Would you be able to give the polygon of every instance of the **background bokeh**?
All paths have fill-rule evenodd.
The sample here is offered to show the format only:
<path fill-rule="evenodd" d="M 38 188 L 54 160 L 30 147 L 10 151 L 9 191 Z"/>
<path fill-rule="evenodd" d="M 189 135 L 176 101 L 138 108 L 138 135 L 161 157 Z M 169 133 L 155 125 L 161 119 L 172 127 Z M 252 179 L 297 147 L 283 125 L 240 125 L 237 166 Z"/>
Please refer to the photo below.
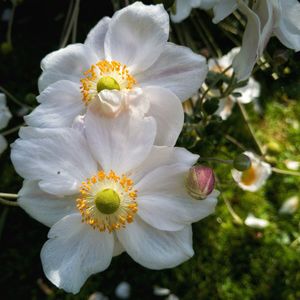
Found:
<path fill-rule="evenodd" d="M 91 277 L 86 283 L 79 294 L 74 296 L 57 289 L 44 277 L 39 256 L 40 249 L 47 238 L 47 228 L 31 218 L 18 207 L 0 207 L 0 299 L 87 299 L 93 292 L 100 291 L 111 299 L 116 299 L 115 288 L 122 281 L 129 282 L 132 290 L 131 299 L 165 299 L 153 295 L 153 286 L 160 286 L 168 288 L 181 299 L 187 300 L 200 299 L 276 299 L 295 300 L 300 299 L 300 236 L 299 232 L 300 210 L 291 215 L 282 215 L 277 212 L 285 200 L 292 196 L 299 196 L 300 177 L 273 174 L 263 189 L 256 193 L 244 192 L 236 186 L 231 178 L 229 166 L 212 163 L 220 182 L 219 188 L 224 196 L 220 197 L 216 213 L 193 226 L 195 257 L 175 269 L 160 271 L 148 270 L 138 265 L 125 254 L 113 259 L 111 266 L 106 271 Z M 16 9 L 12 32 L 12 50 L 7 52 L 3 46 L 6 40 L 7 22 L 0 20 L 0 85 L 22 102 L 30 106 L 36 106 L 37 80 L 40 74 L 40 61 L 48 53 L 58 48 L 70 1 L 52 0 L 23 0 Z M 262 85 L 262 94 L 256 105 L 250 104 L 246 106 L 258 138 L 267 149 L 268 161 L 278 168 L 286 169 L 285 160 L 300 161 L 300 56 L 287 50 L 288 60 L 279 65 L 273 64 L 268 70 L 256 72 L 255 77 Z M 248 149 L 257 150 L 237 107 L 228 121 L 222 122 L 218 119 L 206 126 L 198 126 L 197 116 L 186 116 L 186 123 L 178 144 L 204 156 L 213 156 L 229 159 L 241 152 L 240 148 L 228 141 L 224 136 L 231 135 Z M 171 39 L 175 42 L 187 45 L 195 51 L 209 56 L 213 54 L 195 29 L 195 18 L 201 21 L 210 32 L 225 55 L 234 45 L 222 29 L 222 25 L 212 25 L 209 13 L 197 11 L 187 20 L 172 27 Z M 113 14 L 114 8 L 109 0 L 81 0 L 76 41 L 83 42 L 89 30 L 104 16 Z M 0 156 L 0 192 L 18 193 L 23 181 L 15 172 L 10 162 L 9 149 Z M 270 221 L 270 225 L 262 231 L 235 223 L 224 202 L 225 197 L 241 218 L 245 219 L 249 212 Z M 7 128 L 22 125 L 24 110 L 8 99 L 8 105 L 14 116 Z M 278 50 L 286 50 L 273 38 L 268 49 L 271 59 Z M 0 1 L 0 18 L 4 9 L 13 7 L 10 1 Z M 10 144 L 18 137 L 16 133 L 6 136 Z M 114 1 L 115 7 L 124 6 L 124 1 Z M 275 70 L 280 77 L 276 80 L 271 76 Z"/>

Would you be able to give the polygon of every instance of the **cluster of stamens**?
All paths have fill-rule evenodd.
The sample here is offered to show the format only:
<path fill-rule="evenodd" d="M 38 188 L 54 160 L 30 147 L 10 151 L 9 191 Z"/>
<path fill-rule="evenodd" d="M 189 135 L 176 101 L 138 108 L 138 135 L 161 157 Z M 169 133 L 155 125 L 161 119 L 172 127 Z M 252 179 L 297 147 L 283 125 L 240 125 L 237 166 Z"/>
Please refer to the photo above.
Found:
<path fill-rule="evenodd" d="M 252 165 L 248 170 L 242 172 L 241 181 L 243 184 L 248 186 L 252 184 L 256 181 L 257 177 L 255 169 Z"/>
<path fill-rule="evenodd" d="M 111 171 L 107 174 L 103 171 L 99 171 L 97 175 L 93 176 L 82 183 L 80 190 L 80 196 L 77 200 L 77 207 L 82 216 L 82 221 L 90 225 L 95 229 L 97 229 L 102 232 L 107 230 L 110 233 L 118 229 L 126 227 L 126 223 L 133 223 L 134 216 L 138 209 L 136 201 L 137 195 L 137 191 L 133 189 L 133 181 L 124 175 L 120 177 L 115 174 L 115 172 Z M 106 202 L 107 205 L 113 204 L 114 206 L 112 211 L 107 211 L 99 209 L 98 195 L 106 191 L 111 191 L 113 194 L 111 203 Z M 118 202 L 116 202 L 114 197 L 117 197 Z"/>
<path fill-rule="evenodd" d="M 84 72 L 85 78 L 81 79 L 81 90 L 83 97 L 83 101 L 86 105 L 102 90 L 106 88 L 109 89 L 118 89 L 116 90 L 130 89 L 137 83 L 133 76 L 130 75 L 126 65 L 122 65 L 122 64 L 116 61 L 109 61 L 103 60 L 93 65 L 92 65 L 90 69 Z M 104 79 L 110 79 L 109 86 L 102 85 L 100 81 Z"/>

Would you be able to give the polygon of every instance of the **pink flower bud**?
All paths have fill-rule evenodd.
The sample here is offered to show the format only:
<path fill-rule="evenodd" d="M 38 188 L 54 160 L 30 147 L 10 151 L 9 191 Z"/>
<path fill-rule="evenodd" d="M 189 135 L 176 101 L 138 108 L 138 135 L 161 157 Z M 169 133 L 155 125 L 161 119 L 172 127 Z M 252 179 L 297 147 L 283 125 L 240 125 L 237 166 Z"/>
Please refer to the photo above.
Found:
<path fill-rule="evenodd" d="M 215 184 L 215 179 L 213 171 L 211 168 L 205 166 L 197 165 L 198 166 L 193 166 L 189 171 L 186 182 L 186 186 L 189 193 L 193 198 L 198 199 L 204 199 L 213 191 Z"/>

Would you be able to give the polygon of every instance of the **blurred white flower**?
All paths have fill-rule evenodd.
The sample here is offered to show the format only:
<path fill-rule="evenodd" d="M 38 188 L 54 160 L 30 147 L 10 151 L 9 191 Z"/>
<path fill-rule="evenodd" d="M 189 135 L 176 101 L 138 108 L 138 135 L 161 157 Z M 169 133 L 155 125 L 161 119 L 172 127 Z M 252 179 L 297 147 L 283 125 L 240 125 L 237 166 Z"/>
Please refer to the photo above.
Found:
<path fill-rule="evenodd" d="M 179 300 L 179 299 L 175 294 L 171 294 L 165 299 L 168 300 Z"/>
<path fill-rule="evenodd" d="M 248 214 L 247 218 L 245 220 L 245 224 L 250 227 L 258 229 L 263 229 L 269 226 L 269 221 L 263 219 L 257 218 L 252 214 Z"/>
<path fill-rule="evenodd" d="M 41 92 L 37 99 L 40 104 L 32 113 L 25 118 L 28 125 L 36 127 L 49 128 L 70 127 L 75 117 L 85 113 L 88 106 L 93 102 L 97 102 L 101 108 L 101 115 L 108 117 L 117 117 L 122 111 L 135 110 L 142 114 L 155 117 L 158 128 L 156 145 L 174 145 L 182 128 L 184 116 L 181 102 L 196 93 L 203 82 L 207 73 L 207 67 L 205 58 L 192 52 L 190 49 L 167 42 L 169 34 L 169 17 L 162 5 L 144 5 L 139 1 L 114 13 L 112 18 L 105 17 L 91 30 L 83 44 L 74 44 L 49 54 L 42 61 L 41 65 L 43 72 L 39 80 L 39 88 Z"/>
<path fill-rule="evenodd" d="M 93 294 L 89 296 L 88 300 L 109 300 L 109 298 L 105 296 L 105 295 L 100 292 L 97 292 L 93 293 Z"/>
<path fill-rule="evenodd" d="M 116 288 L 115 293 L 115 294 L 118 298 L 123 299 L 128 299 L 130 296 L 131 292 L 131 288 L 129 283 L 127 282 L 121 282 L 121 284 L 120 282 Z"/>
<path fill-rule="evenodd" d="M 263 161 L 255 154 L 251 152 L 247 151 L 243 153 L 250 158 L 251 162 L 251 166 L 248 170 L 241 172 L 235 169 L 231 170 L 233 178 L 243 190 L 254 192 L 260 189 L 272 172 L 271 166 L 267 163 Z"/>
<path fill-rule="evenodd" d="M 236 0 L 238 3 L 238 8 L 247 18 L 247 25 L 243 37 L 242 47 L 240 52 L 234 59 L 233 64 L 237 77 L 241 81 L 249 78 L 256 62 L 263 54 L 263 52 L 271 36 L 274 35 L 288 48 L 298 51 L 300 50 L 300 24 L 299 20 L 300 10 L 300 3 L 296 0 L 265 0 L 255 1 L 251 10 L 243 0 Z"/>
<path fill-rule="evenodd" d="M 0 94 L 0 130 L 5 128 L 8 124 L 12 116 L 6 104 L 6 98 L 5 94 L 1 93 Z M 0 133 L 0 155 L 7 147 L 7 142 L 5 138 Z"/>
<path fill-rule="evenodd" d="M 300 162 L 298 161 L 287 160 L 286 162 L 285 160 L 285 164 L 288 169 L 296 171 L 298 170 L 300 166 Z"/>
<path fill-rule="evenodd" d="M 299 200 L 298 196 L 295 196 L 288 198 L 282 205 L 280 209 L 279 208 L 279 213 L 284 214 L 292 214 L 296 212 L 299 206 Z"/>
<path fill-rule="evenodd" d="M 21 207 L 37 220 L 51 227 L 48 235 L 49 239 L 42 248 L 41 257 L 44 271 L 49 280 L 57 286 L 69 292 L 77 293 L 83 284 L 90 275 L 105 270 L 110 264 L 112 257 L 126 251 L 136 262 L 150 269 L 161 269 L 174 267 L 193 256 L 191 223 L 196 222 L 214 212 L 218 192 L 211 193 L 205 200 L 197 201 L 190 197 L 185 188 L 185 177 L 189 169 L 198 160 L 198 155 L 194 155 L 182 148 L 164 147 L 153 146 L 156 133 L 155 122 L 152 117 L 143 118 L 138 114 L 122 114 L 119 118 L 103 120 L 99 117 L 98 105 L 89 105 L 85 119 L 84 132 L 71 128 L 47 129 L 25 127 L 20 132 L 20 138 L 13 144 L 11 158 L 17 171 L 25 180 L 18 200 Z"/>
<path fill-rule="evenodd" d="M 153 293 L 156 296 L 167 296 L 172 292 L 169 289 L 157 286 L 154 286 Z"/>
<path fill-rule="evenodd" d="M 178 23 L 182 21 L 188 17 L 190 15 L 192 8 L 199 8 L 207 10 L 213 8 L 214 6 L 219 0 L 176 0 L 175 3 L 176 12 L 174 13 L 171 12 L 171 19 L 174 23 Z"/>
<path fill-rule="evenodd" d="M 251 102 L 258 98 L 260 94 L 260 84 L 252 77 L 250 77 L 248 83 L 243 87 L 235 89 L 234 92 L 242 95 L 238 97 L 231 95 L 225 98 L 220 99 L 219 107 L 215 114 L 220 116 L 224 121 L 231 115 L 233 107 L 238 100 L 241 103 L 246 104 Z M 239 47 L 234 48 L 228 53 L 222 57 L 217 59 L 209 59 L 208 62 L 209 70 L 213 71 L 217 73 L 221 73 L 230 66 L 231 66 L 235 56 L 239 53 L 240 49 Z M 226 76 L 232 76 L 234 70 L 230 69 L 226 72 Z M 213 90 L 212 93 L 218 93 L 218 90 Z M 218 96 L 218 94 L 215 95 Z"/>

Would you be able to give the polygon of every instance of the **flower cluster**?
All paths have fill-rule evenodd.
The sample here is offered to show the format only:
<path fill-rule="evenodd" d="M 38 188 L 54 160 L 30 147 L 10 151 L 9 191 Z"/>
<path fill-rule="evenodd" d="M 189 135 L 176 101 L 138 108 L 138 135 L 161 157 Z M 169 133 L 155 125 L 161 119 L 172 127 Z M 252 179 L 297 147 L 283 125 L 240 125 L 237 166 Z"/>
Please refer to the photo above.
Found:
<path fill-rule="evenodd" d="M 173 147 L 183 127 L 184 114 L 181 102 L 195 94 L 205 79 L 208 70 L 205 59 L 186 48 L 168 42 L 169 28 L 169 17 L 162 5 L 146 6 L 139 1 L 113 14 L 112 18 L 104 18 L 90 31 L 84 44 L 74 44 L 47 55 L 41 65 L 43 72 L 39 80 L 40 94 L 38 98 L 39 106 L 24 118 L 29 126 L 20 129 L 20 138 L 13 144 L 11 157 L 16 170 L 25 180 L 18 199 L 20 206 L 33 217 L 51 228 L 48 235 L 49 239 L 42 248 L 41 257 L 45 274 L 55 285 L 69 292 L 77 293 L 90 275 L 105 270 L 110 264 L 112 257 L 126 251 L 135 261 L 148 268 L 155 269 L 171 268 L 187 260 L 193 255 L 191 223 L 198 221 L 212 213 L 215 207 L 218 193 L 211 184 L 201 201 L 194 199 L 186 188 L 186 178 L 189 170 L 197 161 L 199 157 L 182 148 Z"/>
<path fill-rule="evenodd" d="M 233 61 L 233 66 L 237 77 L 240 81 L 248 79 L 256 62 L 263 54 L 263 52 L 271 36 L 275 36 L 288 48 L 298 51 L 300 50 L 300 26 L 299 22 L 300 8 L 300 3 L 296 0 L 261 0 L 257 1 L 239 0 L 229 0 L 225 1 L 221 0 L 191 0 L 187 1 L 183 0 L 176 0 L 176 13 L 172 17 L 173 22 L 180 22 L 189 16 L 192 8 L 213 9 L 214 15 L 213 22 L 218 23 L 223 20 L 236 10 L 246 17 L 247 21 L 247 25 L 244 32 L 243 40 L 241 49 L 235 57 Z"/>

